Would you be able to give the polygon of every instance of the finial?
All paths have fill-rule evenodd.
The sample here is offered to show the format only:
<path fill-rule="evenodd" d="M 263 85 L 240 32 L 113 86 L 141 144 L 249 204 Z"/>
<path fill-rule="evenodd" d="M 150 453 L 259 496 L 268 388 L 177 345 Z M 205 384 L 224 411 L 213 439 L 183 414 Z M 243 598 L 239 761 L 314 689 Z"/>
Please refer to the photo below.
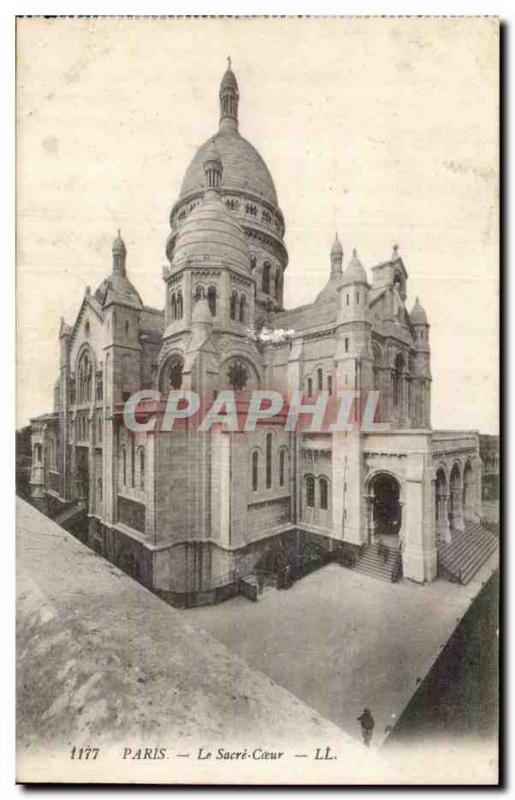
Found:
<path fill-rule="evenodd" d="M 354 247 L 352 251 L 352 256 L 353 258 L 357 258 L 357 249 Z"/>
<path fill-rule="evenodd" d="M 399 256 L 398 250 L 399 252 L 399 246 L 398 244 L 394 244 L 393 246 L 392 257 L 392 261 L 397 260 Z"/>
<path fill-rule="evenodd" d="M 228 70 L 231 70 L 231 56 L 228 56 L 227 58 Z"/>

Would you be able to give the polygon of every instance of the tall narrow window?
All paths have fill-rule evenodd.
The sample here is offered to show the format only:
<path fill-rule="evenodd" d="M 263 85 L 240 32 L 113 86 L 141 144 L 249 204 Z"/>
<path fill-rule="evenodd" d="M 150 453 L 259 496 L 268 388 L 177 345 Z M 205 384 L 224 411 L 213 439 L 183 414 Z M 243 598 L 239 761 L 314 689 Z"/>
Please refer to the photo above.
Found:
<path fill-rule="evenodd" d="M 230 318 L 234 320 L 236 319 L 237 307 L 237 295 L 236 291 L 231 292 L 230 303 Z"/>
<path fill-rule="evenodd" d="M 140 448 L 139 468 L 140 476 L 140 488 L 143 490 L 145 486 L 145 456 L 144 449 Z"/>
<path fill-rule="evenodd" d="M 271 488 L 272 484 L 272 439 L 273 437 L 271 433 L 268 433 L 266 439 L 266 488 Z"/>
<path fill-rule="evenodd" d="M 269 262 L 265 262 L 263 270 L 262 283 L 262 291 L 267 294 L 271 293 L 270 292 L 270 274 L 271 266 Z"/>
<path fill-rule="evenodd" d="M 328 375 L 327 380 L 327 384 L 328 394 L 331 395 L 332 395 L 333 391 L 333 383 L 332 376 L 330 375 Z"/>
<path fill-rule="evenodd" d="M 134 436 L 131 436 L 131 488 L 135 488 L 135 449 Z"/>
<path fill-rule="evenodd" d="M 348 307 L 350 299 L 350 298 L 349 294 L 346 294 L 346 304 Z"/>
<path fill-rule="evenodd" d="M 320 368 L 318 368 L 317 373 L 317 385 L 318 391 L 322 391 L 323 389 L 323 370 Z"/>
<path fill-rule="evenodd" d="M 320 505 L 321 509 L 326 510 L 328 509 L 328 480 L 322 477 L 320 480 Z"/>
<path fill-rule="evenodd" d="M 127 463 L 126 451 L 124 447 L 122 450 L 122 483 L 125 488 L 127 481 Z"/>
<path fill-rule="evenodd" d="M 311 397 L 313 393 L 313 383 L 312 378 L 308 378 L 307 381 L 307 392 L 309 397 Z"/>
<path fill-rule="evenodd" d="M 252 453 L 252 490 L 257 492 L 258 486 L 258 476 L 259 458 L 259 454 L 257 450 Z"/>
<path fill-rule="evenodd" d="M 99 502 L 102 501 L 102 479 L 100 478 L 98 478 L 97 484 L 98 498 Z"/>
<path fill-rule="evenodd" d="M 246 320 L 246 299 L 245 295 L 242 294 L 240 298 L 239 309 L 239 321 L 243 324 Z"/>
<path fill-rule="evenodd" d="M 176 309 L 177 319 L 182 319 L 183 315 L 183 301 L 182 292 L 178 290 L 177 297 L 177 304 Z"/>
<path fill-rule="evenodd" d="M 306 503 L 307 507 L 314 508 L 315 506 L 315 481 L 313 476 L 308 476 L 306 479 Z"/>
<path fill-rule="evenodd" d="M 279 463 L 279 482 L 281 487 L 285 485 L 285 478 L 286 456 L 286 452 L 283 448 L 280 452 Z"/>
<path fill-rule="evenodd" d="M 278 269 L 275 274 L 275 295 L 276 299 L 280 299 L 280 274 L 279 269 Z"/>
<path fill-rule="evenodd" d="M 208 290 L 208 294 L 207 296 L 209 308 L 212 316 L 216 316 L 217 310 L 217 294 L 216 289 L 213 285 Z"/>
<path fill-rule="evenodd" d="M 175 293 L 173 293 L 171 299 L 171 317 L 172 321 L 176 321 L 177 315 L 176 298 Z"/>
<path fill-rule="evenodd" d="M 347 353 L 349 350 L 349 337 L 345 337 L 344 343 L 345 347 L 345 352 Z"/>

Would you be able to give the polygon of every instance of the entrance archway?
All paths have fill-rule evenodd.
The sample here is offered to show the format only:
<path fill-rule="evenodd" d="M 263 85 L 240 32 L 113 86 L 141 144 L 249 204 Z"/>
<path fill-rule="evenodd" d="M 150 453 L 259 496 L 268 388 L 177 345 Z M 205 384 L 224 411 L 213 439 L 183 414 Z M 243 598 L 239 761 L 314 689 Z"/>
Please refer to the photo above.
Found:
<path fill-rule="evenodd" d="M 386 538 L 386 544 L 397 546 L 398 538 L 402 523 L 402 506 L 400 502 L 400 485 L 396 478 L 387 473 L 380 473 L 374 477 L 371 483 L 371 493 L 374 537 Z"/>

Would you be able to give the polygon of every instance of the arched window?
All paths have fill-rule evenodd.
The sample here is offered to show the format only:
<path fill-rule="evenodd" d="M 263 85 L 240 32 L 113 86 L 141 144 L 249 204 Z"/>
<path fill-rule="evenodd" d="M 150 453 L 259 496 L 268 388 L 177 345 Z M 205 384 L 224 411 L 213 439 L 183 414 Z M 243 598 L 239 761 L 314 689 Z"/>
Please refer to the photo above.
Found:
<path fill-rule="evenodd" d="M 127 321 L 125 321 L 125 335 L 128 335 L 129 333 L 129 322 Z"/>
<path fill-rule="evenodd" d="M 216 316 L 217 310 L 217 292 L 215 286 L 209 286 L 207 296 L 209 308 L 212 316 Z"/>
<path fill-rule="evenodd" d="M 286 475 L 285 477 L 286 466 L 286 456 L 287 452 L 284 448 L 280 450 L 279 459 L 279 483 L 282 488 L 285 484 Z"/>
<path fill-rule="evenodd" d="M 257 263 L 255 255 L 251 255 L 250 260 L 251 271 L 252 269 L 253 271 L 256 267 L 256 263 Z"/>
<path fill-rule="evenodd" d="M 344 344 L 346 354 L 349 350 L 349 337 L 345 337 L 344 340 Z"/>
<path fill-rule="evenodd" d="M 246 320 L 246 298 L 244 294 L 242 294 L 240 298 L 239 305 L 239 321 L 243 324 Z"/>
<path fill-rule="evenodd" d="M 195 303 L 197 302 L 204 297 L 204 287 L 201 285 L 197 285 L 195 289 L 194 295 L 194 299 Z"/>
<path fill-rule="evenodd" d="M 275 295 L 276 299 L 280 299 L 280 272 L 278 268 L 275 274 Z"/>
<path fill-rule="evenodd" d="M 322 391 L 323 389 L 323 372 L 322 368 L 318 368 L 317 371 L 317 385 L 318 391 Z"/>
<path fill-rule="evenodd" d="M 270 274 L 271 266 L 269 262 L 265 262 L 263 269 L 262 282 L 262 291 L 267 294 L 271 293 L 270 292 Z"/>
<path fill-rule="evenodd" d="M 230 318 L 234 320 L 236 319 L 236 312 L 238 300 L 236 291 L 231 292 L 230 303 Z"/>
<path fill-rule="evenodd" d="M 144 490 L 145 484 L 145 454 L 144 449 L 142 446 L 139 451 L 139 475 L 140 489 Z"/>
<path fill-rule="evenodd" d="M 101 501 L 102 501 L 102 479 L 100 478 L 98 478 L 97 482 L 97 486 L 98 500 Z"/>
<path fill-rule="evenodd" d="M 359 292 L 360 291 L 356 292 L 356 303 L 359 304 L 360 300 L 360 294 Z"/>
<path fill-rule="evenodd" d="M 313 476 L 306 476 L 306 503 L 307 507 L 314 508 L 315 506 L 315 480 Z"/>
<path fill-rule="evenodd" d="M 313 393 L 313 383 L 312 378 L 308 378 L 307 381 L 307 392 L 309 397 L 311 397 Z"/>
<path fill-rule="evenodd" d="M 333 394 L 333 382 L 332 375 L 328 375 L 327 378 L 327 384 L 328 394 L 331 395 Z"/>
<path fill-rule="evenodd" d="M 179 290 L 177 294 L 177 305 L 176 307 L 177 319 L 182 319 L 183 315 L 183 301 L 182 292 Z"/>
<path fill-rule="evenodd" d="M 177 317 L 177 315 L 176 298 L 175 293 L 172 293 L 171 300 L 171 318 L 173 322 Z"/>
<path fill-rule="evenodd" d="M 322 477 L 319 482 L 320 486 L 320 508 L 324 510 L 328 510 L 328 482 L 326 478 Z"/>
<path fill-rule="evenodd" d="M 93 370 L 92 363 L 88 352 L 87 351 L 82 354 L 79 362 L 78 371 L 78 398 L 79 402 L 89 402 L 92 398 Z"/>
<path fill-rule="evenodd" d="M 273 437 L 272 433 L 268 433 L 266 437 L 266 488 L 271 488 L 272 484 L 272 445 Z"/>
<path fill-rule="evenodd" d="M 259 453 L 255 450 L 252 454 L 252 490 L 257 492 L 258 486 L 258 479 L 259 457 Z"/>

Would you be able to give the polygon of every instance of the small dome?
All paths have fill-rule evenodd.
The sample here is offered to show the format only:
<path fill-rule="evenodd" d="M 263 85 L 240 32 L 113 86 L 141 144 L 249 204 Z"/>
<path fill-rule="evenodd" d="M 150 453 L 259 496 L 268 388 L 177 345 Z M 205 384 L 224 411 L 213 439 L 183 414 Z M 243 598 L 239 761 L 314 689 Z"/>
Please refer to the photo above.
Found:
<path fill-rule="evenodd" d="M 356 282 L 368 283 L 366 272 L 358 258 L 356 249 L 354 249 L 352 253 L 352 257 L 343 275 L 343 282 L 344 284 Z"/>
<path fill-rule="evenodd" d="M 424 309 L 421 305 L 417 296 L 416 300 L 413 308 L 410 314 L 410 318 L 413 325 L 427 325 L 427 317 L 426 313 Z"/>
<path fill-rule="evenodd" d="M 192 318 L 192 324 L 206 324 L 213 325 L 213 319 L 207 300 L 204 298 L 200 298 L 195 304 L 193 309 Z"/>
<path fill-rule="evenodd" d="M 120 229 L 118 229 L 117 235 L 113 243 L 112 248 L 112 253 L 126 254 L 126 247 L 124 242 L 121 236 Z"/>
<path fill-rule="evenodd" d="M 210 259 L 218 260 L 237 269 L 250 273 L 250 255 L 245 235 L 234 215 L 228 212 L 215 193 L 210 193 L 188 216 L 178 233 L 173 254 L 172 267 L 177 267 L 190 258 L 201 266 L 207 266 L 206 262 Z"/>
<path fill-rule="evenodd" d="M 338 235 L 337 233 L 336 233 L 334 241 L 331 248 L 331 256 L 342 256 L 343 258 L 343 248 L 339 240 Z"/>

